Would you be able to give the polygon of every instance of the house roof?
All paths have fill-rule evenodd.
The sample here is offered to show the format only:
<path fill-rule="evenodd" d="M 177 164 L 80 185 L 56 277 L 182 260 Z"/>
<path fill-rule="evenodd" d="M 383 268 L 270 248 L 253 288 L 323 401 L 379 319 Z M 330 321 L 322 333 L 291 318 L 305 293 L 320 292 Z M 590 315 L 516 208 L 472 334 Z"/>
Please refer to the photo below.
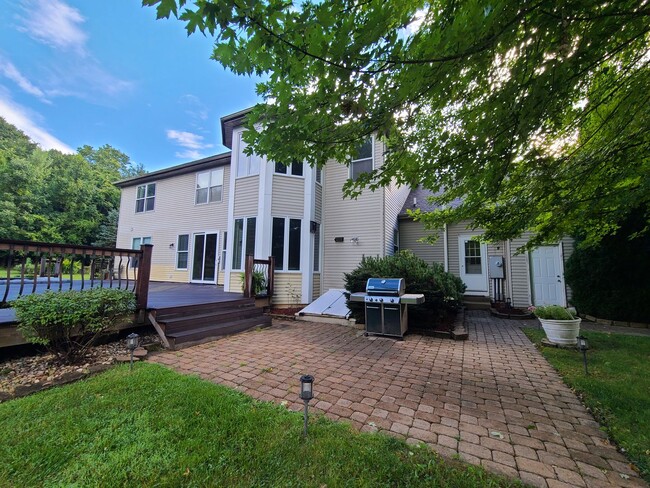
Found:
<path fill-rule="evenodd" d="M 399 219 L 407 219 L 411 217 L 407 214 L 407 210 L 414 210 L 418 208 L 425 212 L 429 212 L 443 208 L 442 206 L 430 203 L 428 197 L 441 194 L 439 193 L 435 193 L 418 185 L 418 188 L 412 189 L 403 206 L 399 214 Z M 455 208 L 461 204 L 462 199 L 458 198 L 451 202 L 450 207 Z"/>
<path fill-rule="evenodd" d="M 232 137 L 233 129 L 238 126 L 242 125 L 245 119 L 246 115 L 252 111 L 252 107 L 221 117 L 222 140 L 222 144 L 232 150 Z"/>
<path fill-rule="evenodd" d="M 122 188 L 141 184 L 171 177 L 199 171 L 229 164 L 230 162 L 231 151 L 223 153 L 171 167 L 139 176 L 118 181 L 114 183 L 117 187 Z"/>

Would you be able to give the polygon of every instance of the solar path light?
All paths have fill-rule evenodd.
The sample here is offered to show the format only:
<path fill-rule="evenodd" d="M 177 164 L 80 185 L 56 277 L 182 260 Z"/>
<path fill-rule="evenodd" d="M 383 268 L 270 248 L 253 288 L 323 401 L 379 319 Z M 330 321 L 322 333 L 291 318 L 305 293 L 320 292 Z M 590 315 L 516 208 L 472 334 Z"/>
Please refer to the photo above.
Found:
<path fill-rule="evenodd" d="M 577 341 L 577 349 L 582 352 L 585 371 L 585 374 L 588 375 L 589 373 L 588 374 L 587 358 L 586 353 L 589 348 L 589 345 L 587 339 L 583 336 L 578 336 Z"/>
<path fill-rule="evenodd" d="M 308 405 L 309 401 L 313 398 L 313 384 L 314 378 L 310 375 L 303 375 L 300 379 L 301 386 L 300 393 L 300 397 L 304 403 L 304 426 L 303 435 L 306 439 L 307 436 L 308 422 Z"/>
<path fill-rule="evenodd" d="M 133 368 L 133 364 L 134 352 L 137 347 L 138 347 L 139 343 L 139 335 L 135 333 L 131 333 L 126 337 L 127 344 L 127 348 L 130 352 L 130 370 L 134 369 Z"/>

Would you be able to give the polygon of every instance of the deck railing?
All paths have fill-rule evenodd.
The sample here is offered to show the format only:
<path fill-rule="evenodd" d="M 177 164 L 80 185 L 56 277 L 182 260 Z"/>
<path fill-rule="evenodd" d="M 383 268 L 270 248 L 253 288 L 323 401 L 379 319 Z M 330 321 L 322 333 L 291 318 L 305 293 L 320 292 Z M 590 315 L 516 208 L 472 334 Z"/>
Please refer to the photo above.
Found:
<path fill-rule="evenodd" d="M 38 293 L 48 290 L 57 291 L 103 287 L 130 289 L 135 292 L 138 309 L 146 311 L 150 273 L 152 245 L 146 244 L 135 250 L 13 240 L 0 239 L 0 265 L 5 267 L 5 276 L 0 276 L 0 307 L 7 307 L 10 301 L 22 295 Z"/>
<path fill-rule="evenodd" d="M 262 298 L 266 298 L 270 299 L 273 295 L 275 262 L 272 255 L 267 260 L 255 259 L 253 255 L 247 255 L 245 262 L 245 270 L 244 297 L 251 298 L 251 297 Z M 262 287 L 256 286 L 256 281 L 262 279 Z"/>

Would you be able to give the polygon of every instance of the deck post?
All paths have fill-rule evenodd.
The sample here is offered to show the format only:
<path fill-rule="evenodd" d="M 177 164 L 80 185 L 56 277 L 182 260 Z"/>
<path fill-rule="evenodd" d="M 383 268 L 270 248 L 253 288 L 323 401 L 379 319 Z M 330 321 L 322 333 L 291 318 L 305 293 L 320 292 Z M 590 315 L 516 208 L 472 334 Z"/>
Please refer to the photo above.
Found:
<path fill-rule="evenodd" d="M 140 248 L 142 252 L 142 256 L 140 258 L 136 289 L 135 291 L 136 295 L 136 304 L 139 311 L 144 312 L 147 308 L 149 283 L 150 279 L 152 250 L 153 246 L 152 244 L 143 244 Z"/>
<path fill-rule="evenodd" d="M 246 255 L 245 264 L 244 288 L 243 293 L 245 298 L 249 298 L 253 296 L 252 278 L 254 265 L 254 255 Z"/>
<path fill-rule="evenodd" d="M 274 256 L 269 256 L 268 261 L 269 262 L 268 267 L 267 291 L 267 296 L 268 294 L 269 300 L 273 296 L 274 290 L 274 278 L 275 264 L 275 260 Z"/>

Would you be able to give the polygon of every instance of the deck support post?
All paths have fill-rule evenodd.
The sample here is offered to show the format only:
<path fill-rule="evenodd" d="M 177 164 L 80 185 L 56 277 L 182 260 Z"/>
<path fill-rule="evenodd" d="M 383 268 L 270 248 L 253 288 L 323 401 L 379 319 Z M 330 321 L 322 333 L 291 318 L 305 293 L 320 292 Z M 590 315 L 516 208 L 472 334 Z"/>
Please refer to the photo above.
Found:
<path fill-rule="evenodd" d="M 152 244 L 143 244 L 141 247 L 142 255 L 140 258 L 136 289 L 135 288 L 136 298 L 136 304 L 138 309 L 143 311 L 147 309 L 149 283 L 151 270 Z"/>

